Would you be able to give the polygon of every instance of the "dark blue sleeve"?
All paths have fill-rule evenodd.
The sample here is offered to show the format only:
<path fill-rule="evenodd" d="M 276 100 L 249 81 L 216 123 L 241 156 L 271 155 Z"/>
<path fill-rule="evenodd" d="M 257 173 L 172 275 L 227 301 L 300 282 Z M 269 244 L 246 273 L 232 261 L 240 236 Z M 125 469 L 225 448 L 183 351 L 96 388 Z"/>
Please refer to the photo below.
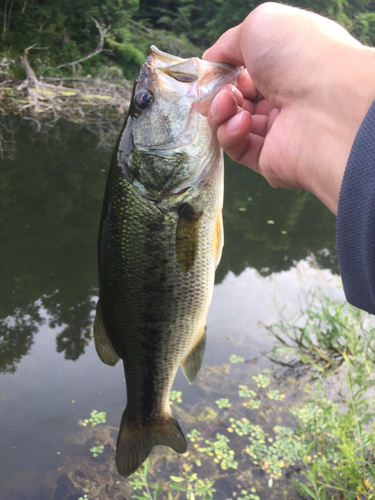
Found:
<path fill-rule="evenodd" d="M 363 121 L 353 144 L 346 168 L 340 193 L 336 228 L 337 246 L 339 266 L 347 301 L 353 305 L 375 315 L 375 101 L 374 101 Z"/>

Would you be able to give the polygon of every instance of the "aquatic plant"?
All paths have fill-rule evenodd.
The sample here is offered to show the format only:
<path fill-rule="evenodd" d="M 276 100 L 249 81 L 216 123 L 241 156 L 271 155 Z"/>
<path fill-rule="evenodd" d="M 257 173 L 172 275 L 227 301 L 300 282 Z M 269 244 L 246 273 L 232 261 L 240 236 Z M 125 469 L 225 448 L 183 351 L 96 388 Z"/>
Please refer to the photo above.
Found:
<path fill-rule="evenodd" d="M 95 446 L 89 449 L 91 453 L 92 451 L 93 457 L 96 457 L 103 452 L 104 446 L 102 445 L 98 446 Z"/>
<path fill-rule="evenodd" d="M 235 364 L 239 363 L 244 362 L 244 358 L 234 354 L 229 357 L 229 361 L 233 364 Z"/>
<path fill-rule="evenodd" d="M 259 500 L 263 498 L 292 498 L 291 484 L 286 479 L 292 476 L 292 487 L 303 499 L 326 500 L 375 500 L 375 402 L 371 391 L 375 387 L 374 364 L 375 329 L 366 315 L 346 305 L 337 304 L 325 295 L 315 294 L 310 309 L 302 311 L 297 328 L 295 321 L 283 322 L 283 336 L 276 354 L 284 353 L 288 341 L 288 355 L 295 358 L 289 363 L 283 363 L 289 370 L 303 361 L 311 374 L 311 380 L 304 383 L 305 389 L 293 403 L 275 380 L 271 371 L 267 370 L 246 377 L 246 385 L 235 383 L 243 361 L 233 362 L 233 355 L 227 368 L 214 371 L 217 382 L 224 395 L 196 411 L 183 405 L 181 391 L 171 391 L 170 402 L 180 417 L 190 429 L 187 436 L 191 443 L 188 453 L 178 455 L 158 449 L 127 482 L 132 488 L 132 497 L 141 500 L 199 500 L 210 500 L 216 498 L 219 481 L 231 477 L 236 486 L 231 496 L 239 500 Z M 92 426 L 103 422 L 100 412 L 94 412 L 83 422 Z M 105 444 L 97 440 L 91 452 L 98 458 Z M 255 481 L 250 471 L 257 471 L 261 480 Z M 275 416 L 272 423 L 268 417 L 269 411 Z M 231 370 L 236 370 L 236 377 L 231 378 Z M 303 332 L 303 343 L 297 335 Z"/>
<path fill-rule="evenodd" d="M 171 405 L 174 403 L 172 402 L 182 403 L 182 392 L 180 391 L 172 390 L 171 392 L 170 390 L 169 400 L 169 404 Z"/>
<path fill-rule="evenodd" d="M 170 481 L 167 487 L 173 490 L 186 493 L 187 500 L 212 500 L 213 494 L 216 490 L 213 488 L 214 480 L 205 480 L 199 479 L 197 474 L 192 472 L 192 465 L 184 464 L 182 471 L 182 477 L 170 475 Z M 148 458 L 141 467 L 129 480 L 134 491 L 141 491 L 130 498 L 135 498 L 139 500 L 157 500 L 159 492 L 163 490 L 163 486 L 159 485 L 152 487 L 148 484 L 148 474 L 150 467 L 150 459 Z M 175 495 L 170 490 L 168 493 L 168 500 L 178 500 L 179 494 Z"/>
<path fill-rule="evenodd" d="M 320 290 L 310 291 L 306 307 L 301 310 L 299 314 L 290 320 L 281 322 L 270 327 L 271 333 L 278 342 L 274 349 L 274 354 L 290 353 L 296 357 L 298 361 L 316 368 L 320 367 L 328 371 L 341 365 L 345 359 L 344 354 L 356 357 L 360 349 L 365 349 L 370 362 L 375 364 L 375 327 L 371 324 L 369 315 L 343 301 L 339 302 Z M 282 364 L 292 366 L 293 362 Z"/>
<path fill-rule="evenodd" d="M 309 398 L 302 407 L 296 407 L 289 410 L 299 423 L 295 433 L 298 440 L 298 451 L 305 467 L 302 473 L 307 480 L 296 482 L 296 488 L 306 496 L 315 500 L 322 500 L 339 498 L 360 500 L 365 499 L 375 499 L 375 405 L 373 390 L 375 385 L 374 368 L 375 329 L 369 315 L 343 302 L 339 303 L 320 291 L 311 295 L 314 299 L 301 314 L 299 327 L 293 322 L 276 326 L 283 331 L 284 338 L 274 333 L 280 344 L 276 347 L 276 351 L 285 351 L 285 346 L 300 361 L 313 368 L 316 380 L 314 386 L 306 389 Z M 327 389 L 331 383 L 335 388 L 330 399 Z"/>
<path fill-rule="evenodd" d="M 98 412 L 97 410 L 93 410 L 90 415 L 90 418 L 84 420 L 82 423 L 83 426 L 89 425 L 92 427 L 94 427 L 99 424 L 106 423 L 106 412 Z"/>

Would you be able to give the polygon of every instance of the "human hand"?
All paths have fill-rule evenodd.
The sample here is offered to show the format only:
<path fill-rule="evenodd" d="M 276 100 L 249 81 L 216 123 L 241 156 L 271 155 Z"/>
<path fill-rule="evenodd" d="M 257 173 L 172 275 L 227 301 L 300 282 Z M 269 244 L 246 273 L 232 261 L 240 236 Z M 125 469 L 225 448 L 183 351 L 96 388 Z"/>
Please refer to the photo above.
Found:
<path fill-rule="evenodd" d="M 336 23 L 313 13 L 275 3 L 266 3 L 258 7 L 238 26 L 228 31 L 203 55 L 203 59 L 247 66 L 245 71 L 239 76 L 236 86 L 227 86 L 218 93 L 210 107 L 207 117 L 223 148 L 232 159 L 253 169 L 265 177 L 272 186 L 307 190 L 314 194 L 336 215 L 340 189 L 345 168 L 355 136 L 366 113 L 375 97 L 375 50 L 362 45 Z"/>

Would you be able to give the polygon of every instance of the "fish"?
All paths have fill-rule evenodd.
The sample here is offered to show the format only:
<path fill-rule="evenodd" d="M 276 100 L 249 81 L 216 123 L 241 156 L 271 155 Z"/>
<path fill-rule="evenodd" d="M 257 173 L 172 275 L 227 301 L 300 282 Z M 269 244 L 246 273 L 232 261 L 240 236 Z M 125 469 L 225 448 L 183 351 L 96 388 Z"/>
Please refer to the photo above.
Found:
<path fill-rule="evenodd" d="M 112 156 L 104 197 L 98 242 L 99 297 L 94 324 L 94 336 L 96 351 L 103 362 L 113 367 L 122 358 L 125 372 L 127 403 L 122 418 L 117 442 L 116 463 L 119 474 L 126 478 L 136 471 L 146 459 L 154 446 L 163 444 L 181 454 L 187 450 L 187 443 L 178 421 L 173 417 L 169 403 L 170 391 L 179 365 L 189 383 L 193 382 L 201 366 L 206 343 L 206 318 L 213 291 L 215 270 L 220 260 L 223 246 L 223 152 L 202 111 L 208 107 L 222 86 L 234 82 L 242 69 L 222 63 L 207 62 L 196 57 L 185 59 L 163 52 L 151 45 L 135 82 L 128 112 Z"/>

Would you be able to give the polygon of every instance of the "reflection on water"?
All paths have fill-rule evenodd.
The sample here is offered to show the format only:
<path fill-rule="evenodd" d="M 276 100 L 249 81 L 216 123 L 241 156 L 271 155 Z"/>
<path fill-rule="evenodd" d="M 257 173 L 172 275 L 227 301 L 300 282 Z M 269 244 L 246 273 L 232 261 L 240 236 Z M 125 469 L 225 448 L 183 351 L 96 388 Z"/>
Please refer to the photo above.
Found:
<path fill-rule="evenodd" d="M 39 478 L 62 461 L 55 447 L 67 433 L 73 432 L 78 418 L 86 417 L 93 408 L 124 408 L 124 391 L 121 367 L 107 368 L 96 357 L 90 337 L 94 300 L 97 291 L 96 240 L 102 200 L 111 150 L 98 147 L 99 137 L 78 125 L 60 121 L 45 133 L 37 133 L 28 122 L 17 122 L 11 143 L 13 156 L 1 159 L 0 194 L 0 221 L 2 233 L 0 252 L 0 366 L 2 389 L 0 411 L 1 421 L 9 423 L 13 432 L 1 432 L 0 484 L 20 483 L 26 485 L 30 478 Z M 257 321 L 276 321 L 282 298 L 290 304 L 285 289 L 293 295 L 296 280 L 288 283 L 275 308 L 272 297 L 275 293 L 273 277 L 263 279 L 270 274 L 294 269 L 295 263 L 313 253 L 319 265 L 337 272 L 334 218 L 316 199 L 306 193 L 275 190 L 256 174 L 227 160 L 225 179 L 225 203 L 224 210 L 225 244 L 221 263 L 217 271 L 214 297 L 208 320 L 208 348 L 204 363 L 218 364 L 227 359 L 228 351 L 225 335 L 242 344 L 252 342 L 248 355 L 254 357 L 260 344 L 268 344 Z M 198 387 L 188 387 L 179 373 L 175 384 L 183 389 L 188 402 L 202 396 Z M 73 410 L 71 401 L 80 399 L 79 416 Z M 28 498 L 13 491 L 13 498 Z M 116 136 L 105 140 L 114 143 Z M 118 427 L 115 414 L 112 424 Z M 28 414 L 26 421 L 20 416 Z"/>
<path fill-rule="evenodd" d="M 260 176 L 226 158 L 224 214 L 225 236 L 225 245 L 222 260 L 217 272 L 217 283 L 221 281 L 230 270 L 237 275 L 247 267 L 252 267 L 265 276 L 271 273 L 289 269 L 298 261 L 313 253 L 319 265 L 330 269 L 334 272 L 338 272 L 337 256 L 335 249 L 335 217 L 315 197 L 305 192 L 274 189 Z"/>
<path fill-rule="evenodd" d="M 33 336 L 41 322 L 36 303 L 42 305 L 50 314 L 50 327 L 66 325 L 57 338 L 57 351 L 64 352 L 65 358 L 75 360 L 83 353 L 85 344 L 89 337 L 90 314 L 93 305 L 89 297 L 97 283 L 96 270 L 96 243 L 98 223 L 109 155 L 108 151 L 97 148 L 97 137 L 86 130 L 80 130 L 78 125 L 60 122 L 46 134 L 37 134 L 27 122 L 22 122 L 17 132 L 15 158 L 1 160 L 0 206 L 0 220 L 2 231 L 2 243 L 0 250 L 1 281 L 0 286 L 1 299 L 0 310 L 2 340 L 1 345 L 0 370 L 10 370 L 31 345 Z"/>

